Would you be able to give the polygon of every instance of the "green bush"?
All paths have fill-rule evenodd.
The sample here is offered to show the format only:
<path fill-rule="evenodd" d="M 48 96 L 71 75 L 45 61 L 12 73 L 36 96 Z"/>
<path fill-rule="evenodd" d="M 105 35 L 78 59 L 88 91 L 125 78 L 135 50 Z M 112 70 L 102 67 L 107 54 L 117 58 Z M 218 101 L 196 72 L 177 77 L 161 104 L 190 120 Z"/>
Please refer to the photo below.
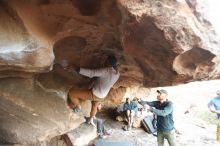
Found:
<path fill-rule="evenodd" d="M 204 112 L 200 112 L 198 115 L 198 119 L 199 118 L 205 121 L 210 124 L 217 124 L 217 119 L 216 114 L 212 113 L 209 111 L 202 111 Z"/>

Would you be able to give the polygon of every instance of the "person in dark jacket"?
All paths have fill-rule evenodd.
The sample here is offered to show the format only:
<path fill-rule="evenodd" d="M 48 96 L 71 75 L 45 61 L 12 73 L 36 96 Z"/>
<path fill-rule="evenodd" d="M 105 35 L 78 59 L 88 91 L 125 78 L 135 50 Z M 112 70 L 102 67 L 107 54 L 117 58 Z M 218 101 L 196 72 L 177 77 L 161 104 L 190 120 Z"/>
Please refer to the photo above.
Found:
<path fill-rule="evenodd" d="M 163 90 L 157 90 L 158 95 L 157 96 L 157 101 L 153 101 L 151 102 L 141 100 L 140 103 L 143 105 L 149 105 L 148 110 L 155 114 L 157 117 L 157 138 L 158 146 L 164 146 L 164 139 L 167 139 L 169 146 L 176 146 L 175 133 L 174 123 L 173 118 L 173 103 L 167 99 L 168 92 L 166 90 L 162 89 Z"/>
<path fill-rule="evenodd" d="M 126 130 L 131 130 L 131 125 L 132 127 L 134 117 L 136 112 L 137 112 L 137 104 L 133 101 L 130 100 L 130 98 L 126 98 L 126 102 L 124 103 L 123 110 L 126 116 L 128 122 L 128 126 L 123 128 Z"/>

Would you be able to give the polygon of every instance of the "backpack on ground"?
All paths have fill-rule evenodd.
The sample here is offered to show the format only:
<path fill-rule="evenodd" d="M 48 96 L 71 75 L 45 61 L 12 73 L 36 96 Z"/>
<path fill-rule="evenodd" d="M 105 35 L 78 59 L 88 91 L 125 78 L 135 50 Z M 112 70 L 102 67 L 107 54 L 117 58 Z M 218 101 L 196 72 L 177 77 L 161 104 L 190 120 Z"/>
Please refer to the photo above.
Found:
<path fill-rule="evenodd" d="M 153 116 L 155 115 L 149 115 L 145 117 L 141 122 L 141 124 L 143 128 L 146 132 L 150 134 L 155 134 L 153 133 L 157 132 L 156 122 L 157 122 L 155 117 Z"/>

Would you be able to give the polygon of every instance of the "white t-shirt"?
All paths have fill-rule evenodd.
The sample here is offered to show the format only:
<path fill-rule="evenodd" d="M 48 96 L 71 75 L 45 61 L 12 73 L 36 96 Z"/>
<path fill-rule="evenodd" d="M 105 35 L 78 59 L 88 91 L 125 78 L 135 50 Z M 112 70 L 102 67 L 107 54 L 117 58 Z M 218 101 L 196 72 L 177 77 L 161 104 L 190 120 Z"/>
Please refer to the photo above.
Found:
<path fill-rule="evenodd" d="M 86 76 L 90 78 L 94 77 L 98 77 L 95 81 L 92 90 L 93 94 L 99 98 L 105 98 L 112 87 L 119 78 L 120 74 L 116 72 L 116 70 L 112 67 L 105 67 L 107 68 L 95 69 L 90 69 L 80 68 L 80 74 Z"/>

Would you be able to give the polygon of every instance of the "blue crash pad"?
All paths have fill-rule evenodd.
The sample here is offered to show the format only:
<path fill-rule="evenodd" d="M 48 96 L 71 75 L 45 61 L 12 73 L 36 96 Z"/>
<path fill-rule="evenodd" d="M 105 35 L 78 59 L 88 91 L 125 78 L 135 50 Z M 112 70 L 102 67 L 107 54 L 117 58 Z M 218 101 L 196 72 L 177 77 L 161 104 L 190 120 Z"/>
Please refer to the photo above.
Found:
<path fill-rule="evenodd" d="M 97 140 L 95 144 L 95 146 L 133 146 L 130 142 L 126 141 L 113 141 L 101 140 Z"/>

